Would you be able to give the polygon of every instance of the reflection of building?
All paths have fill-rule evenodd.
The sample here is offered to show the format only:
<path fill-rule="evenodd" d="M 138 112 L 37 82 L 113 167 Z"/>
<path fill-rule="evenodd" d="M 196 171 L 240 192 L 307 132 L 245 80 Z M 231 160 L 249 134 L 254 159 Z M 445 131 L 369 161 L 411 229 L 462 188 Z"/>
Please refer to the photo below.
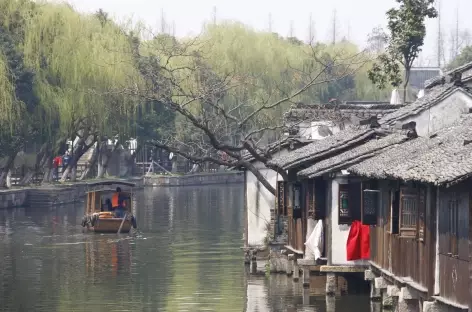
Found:
<path fill-rule="evenodd" d="M 246 312 L 270 312 L 269 304 L 269 300 L 267 290 L 264 279 L 256 279 L 252 280 L 247 280 L 247 289 L 246 293 L 247 299 L 246 308 Z"/>

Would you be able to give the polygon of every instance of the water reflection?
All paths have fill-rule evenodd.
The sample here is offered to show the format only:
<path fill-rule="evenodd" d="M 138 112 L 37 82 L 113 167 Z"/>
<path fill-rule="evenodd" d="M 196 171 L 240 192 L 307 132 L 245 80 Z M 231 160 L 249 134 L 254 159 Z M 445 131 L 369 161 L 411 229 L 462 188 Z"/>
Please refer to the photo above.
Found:
<path fill-rule="evenodd" d="M 131 235 L 115 235 L 83 234 L 80 223 L 83 213 L 83 204 L 71 205 L 48 209 L 29 208 L 0 211 L 0 311 L 249 311 L 327 311 L 325 298 L 315 294 L 324 294 L 324 283 L 320 281 L 321 286 L 304 292 L 301 285 L 282 275 L 275 275 L 268 278 L 250 276 L 245 270 L 242 257 L 243 207 L 243 188 L 239 186 L 172 188 L 154 188 L 136 193 L 138 232 Z M 353 302 L 360 308 L 355 311 L 369 311 L 368 305 L 363 310 L 363 301 L 356 297 L 344 297 L 334 303 L 338 312 L 351 311 Z"/>
<path fill-rule="evenodd" d="M 369 301 L 367 297 L 351 296 L 349 295 L 337 298 L 325 296 L 325 278 L 321 276 L 312 277 L 310 289 L 304 289 L 300 283 L 295 283 L 289 278 L 282 274 L 277 275 L 272 275 L 268 278 L 264 277 L 250 275 L 246 275 L 247 302 L 245 311 L 250 312 L 269 312 L 276 311 L 299 312 L 328 312 L 369 311 Z M 355 310 L 352 309 L 355 305 Z"/>

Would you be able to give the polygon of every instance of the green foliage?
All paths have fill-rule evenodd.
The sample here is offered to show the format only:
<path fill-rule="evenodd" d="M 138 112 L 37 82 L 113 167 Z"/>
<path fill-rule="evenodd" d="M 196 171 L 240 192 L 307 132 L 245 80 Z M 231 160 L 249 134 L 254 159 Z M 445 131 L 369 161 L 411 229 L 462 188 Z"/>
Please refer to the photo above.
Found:
<path fill-rule="evenodd" d="M 94 15 L 83 16 L 72 10 L 69 6 L 63 5 L 42 4 L 35 9 L 34 14 L 25 22 L 25 36 L 23 46 L 26 64 L 35 70 L 38 74 L 36 86 L 37 93 L 49 118 L 59 120 L 60 130 L 67 135 L 71 135 L 71 131 L 77 131 L 74 126 L 78 120 L 86 120 L 97 127 L 97 131 L 108 132 L 112 127 L 116 114 L 131 116 L 135 102 L 126 96 L 108 96 L 112 94 L 116 94 L 125 87 L 139 83 L 139 75 L 132 64 L 128 40 L 121 30 L 111 23 L 105 23 Z"/>
<path fill-rule="evenodd" d="M 84 130 L 97 136 L 119 137 L 121 141 L 136 136 L 142 141 L 174 136 L 183 141 L 203 141 L 201 131 L 190 125 L 187 119 L 168 107 L 172 103 L 183 105 L 198 118 L 208 118 L 216 111 L 215 102 L 224 109 L 233 110 L 236 117 L 241 119 L 265 105 L 298 91 L 308 79 L 305 73 L 322 71 L 326 64 L 332 64 L 361 52 L 354 44 L 345 41 L 332 45 L 321 44 L 310 46 L 295 38 L 284 38 L 276 34 L 259 32 L 238 23 L 227 23 L 207 26 L 202 36 L 180 40 L 163 33 L 149 40 L 143 40 L 138 28 L 131 30 L 115 23 L 102 9 L 94 14 L 80 14 L 65 4 L 23 0 L 2 0 L 0 6 L 0 148 L 8 151 L 31 141 L 54 144 L 72 138 L 80 131 Z M 316 85 L 294 98 L 294 102 L 327 103 L 331 98 L 360 100 L 382 99 L 385 94 L 377 90 L 368 79 L 366 69 L 334 81 Z M 210 121 L 212 129 L 218 129 L 217 136 L 224 141 L 236 140 L 239 135 L 256 127 L 280 124 L 283 114 L 292 103 L 288 102 L 271 109 L 262 111 L 242 127 L 219 120 Z M 322 79 L 328 79 L 342 73 L 348 65 L 329 66 Z M 222 91 L 213 92 L 217 85 Z"/>
<path fill-rule="evenodd" d="M 459 55 L 448 64 L 447 68 L 450 70 L 459 67 L 468 63 L 472 62 L 472 46 L 468 46 L 463 49 Z"/>
<path fill-rule="evenodd" d="M 434 18 L 438 15 L 434 5 L 434 0 L 396 0 L 400 7 L 390 9 L 387 13 L 389 35 L 388 38 L 388 46 L 385 53 L 381 54 L 377 61 L 369 72 L 369 79 L 382 89 L 388 84 L 397 87 L 403 82 L 405 89 L 408 84 L 410 71 L 414 61 L 418 56 L 424 43 L 424 39 L 426 34 L 425 18 Z M 403 80 L 400 76 L 402 72 L 400 65 L 401 64 L 406 75 Z"/>

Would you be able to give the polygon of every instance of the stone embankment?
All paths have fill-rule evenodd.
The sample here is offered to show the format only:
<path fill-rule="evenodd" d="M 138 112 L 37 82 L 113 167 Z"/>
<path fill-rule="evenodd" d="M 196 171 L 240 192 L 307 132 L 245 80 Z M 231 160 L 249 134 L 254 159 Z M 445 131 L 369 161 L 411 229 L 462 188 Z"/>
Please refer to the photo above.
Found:
<path fill-rule="evenodd" d="M 183 175 L 179 176 L 177 175 L 173 176 L 169 175 L 148 175 L 144 176 L 144 186 L 185 186 L 208 185 L 235 184 L 240 183 L 244 183 L 244 173 L 239 171 L 224 171 L 222 172 L 206 173 Z"/>
<path fill-rule="evenodd" d="M 29 187 L 5 190 L 0 191 L 0 209 L 4 209 L 28 206 L 50 206 L 83 201 L 85 198 L 85 192 L 105 187 L 109 189 L 117 187 L 112 182 L 121 182 L 125 181 L 135 183 L 137 187 L 154 186 L 186 186 L 244 183 L 244 174 L 241 172 L 219 172 L 214 173 L 199 174 L 176 176 L 157 176 L 157 175 L 133 178 L 124 180 L 120 179 L 93 180 L 70 183 L 45 185 L 34 187 Z M 110 183 L 105 186 L 99 184 L 106 181 Z"/>

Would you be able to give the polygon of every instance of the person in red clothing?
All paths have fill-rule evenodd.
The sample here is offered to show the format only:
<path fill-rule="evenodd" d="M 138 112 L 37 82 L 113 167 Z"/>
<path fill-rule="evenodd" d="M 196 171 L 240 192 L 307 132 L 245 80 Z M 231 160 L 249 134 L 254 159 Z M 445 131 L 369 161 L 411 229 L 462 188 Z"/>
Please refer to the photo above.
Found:
<path fill-rule="evenodd" d="M 53 160 L 53 179 L 57 180 L 58 178 L 58 172 L 59 166 L 63 165 L 62 164 L 62 157 L 60 156 L 56 156 Z"/>

